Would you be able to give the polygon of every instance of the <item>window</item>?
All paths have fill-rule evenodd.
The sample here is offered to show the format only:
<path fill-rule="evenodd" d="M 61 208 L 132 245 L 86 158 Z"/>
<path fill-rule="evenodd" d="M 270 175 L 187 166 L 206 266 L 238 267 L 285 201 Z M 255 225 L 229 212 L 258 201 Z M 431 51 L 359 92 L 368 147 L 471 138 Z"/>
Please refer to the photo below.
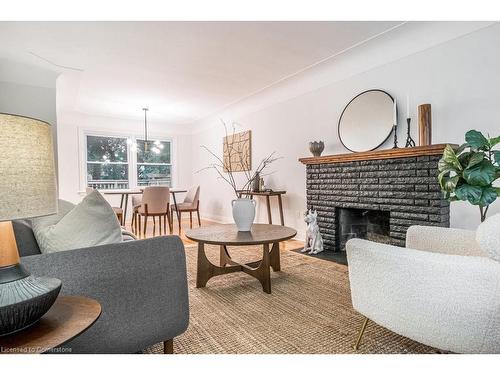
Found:
<path fill-rule="evenodd" d="M 108 189 L 129 188 L 128 151 L 127 138 L 97 136 L 87 135 L 86 140 L 87 149 L 86 156 L 87 178 L 87 187 L 99 189 Z"/>
<path fill-rule="evenodd" d="M 172 178 L 171 153 L 171 143 L 168 141 L 148 141 L 147 143 L 143 140 L 137 140 L 137 186 L 162 185 L 171 186 Z"/>
<path fill-rule="evenodd" d="M 85 141 L 84 148 L 84 170 L 86 171 L 85 186 L 102 190 L 109 189 L 123 189 L 153 185 L 172 186 L 172 142 L 168 140 L 152 140 L 147 142 L 147 147 L 145 141 L 132 136 L 83 133 L 82 137 Z"/>

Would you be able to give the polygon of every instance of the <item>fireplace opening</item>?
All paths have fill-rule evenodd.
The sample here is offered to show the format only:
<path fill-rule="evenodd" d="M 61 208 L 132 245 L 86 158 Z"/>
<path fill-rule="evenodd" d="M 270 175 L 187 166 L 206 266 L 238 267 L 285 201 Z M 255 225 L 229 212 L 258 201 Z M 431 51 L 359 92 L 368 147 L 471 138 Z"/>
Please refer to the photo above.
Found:
<path fill-rule="evenodd" d="M 337 208 L 337 234 L 336 239 L 337 241 L 336 248 L 342 251 L 346 250 L 345 246 L 347 241 L 352 238 L 359 238 L 381 243 L 385 243 L 389 244 L 391 242 L 390 233 L 390 211 L 371 210 L 344 208 Z"/>

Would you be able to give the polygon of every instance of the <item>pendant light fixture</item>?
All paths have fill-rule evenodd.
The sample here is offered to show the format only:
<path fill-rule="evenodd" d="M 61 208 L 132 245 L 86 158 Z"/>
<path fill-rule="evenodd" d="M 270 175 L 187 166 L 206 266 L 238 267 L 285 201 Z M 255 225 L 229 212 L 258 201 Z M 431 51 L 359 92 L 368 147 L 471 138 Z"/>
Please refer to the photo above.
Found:
<path fill-rule="evenodd" d="M 142 152 L 147 153 L 151 151 L 152 153 L 160 154 L 164 146 L 161 141 L 155 140 L 151 148 L 150 147 L 151 140 L 148 139 L 148 133 L 147 112 L 150 110 L 146 107 L 142 108 L 144 112 L 144 148 Z M 141 150 L 138 146 L 137 142 L 135 142 L 129 138 L 127 142 L 131 147 L 133 152 L 141 152 Z"/>
<path fill-rule="evenodd" d="M 148 136 L 147 117 L 147 113 L 148 109 L 146 106 L 144 109 L 143 107 L 144 115 L 144 151 L 147 152 L 149 147 L 148 144 Z"/>

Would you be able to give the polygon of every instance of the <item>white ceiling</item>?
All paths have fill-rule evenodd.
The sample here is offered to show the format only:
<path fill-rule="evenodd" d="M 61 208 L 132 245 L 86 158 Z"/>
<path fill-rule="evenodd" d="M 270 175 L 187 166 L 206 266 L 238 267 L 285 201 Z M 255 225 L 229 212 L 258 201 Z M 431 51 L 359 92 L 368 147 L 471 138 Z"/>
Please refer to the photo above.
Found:
<path fill-rule="evenodd" d="M 151 118 L 175 124 L 191 123 L 318 62 L 397 26 L 400 22 L 0 22 L 0 57 L 51 69 L 62 73 L 58 85 L 58 109 L 123 118 L 142 118 L 141 107 L 149 106 Z"/>

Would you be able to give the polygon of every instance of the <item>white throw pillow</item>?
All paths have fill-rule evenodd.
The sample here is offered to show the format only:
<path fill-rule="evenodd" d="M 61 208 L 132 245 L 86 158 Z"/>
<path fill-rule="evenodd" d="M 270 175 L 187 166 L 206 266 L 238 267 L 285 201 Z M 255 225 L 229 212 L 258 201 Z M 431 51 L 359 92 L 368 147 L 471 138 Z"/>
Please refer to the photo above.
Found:
<path fill-rule="evenodd" d="M 483 251 L 487 252 L 491 258 L 500 261 L 500 214 L 495 214 L 487 219 L 482 223 L 479 226 L 476 233 L 476 240 Z"/>
<path fill-rule="evenodd" d="M 63 216 L 58 222 L 54 223 L 57 218 L 42 218 L 33 219 L 32 223 L 34 233 L 42 253 L 49 253 L 74 249 L 122 242 L 122 237 L 121 228 L 113 209 L 100 193 L 96 189 L 89 194 L 77 205 Z M 61 213 L 58 213 L 59 218 Z"/>

